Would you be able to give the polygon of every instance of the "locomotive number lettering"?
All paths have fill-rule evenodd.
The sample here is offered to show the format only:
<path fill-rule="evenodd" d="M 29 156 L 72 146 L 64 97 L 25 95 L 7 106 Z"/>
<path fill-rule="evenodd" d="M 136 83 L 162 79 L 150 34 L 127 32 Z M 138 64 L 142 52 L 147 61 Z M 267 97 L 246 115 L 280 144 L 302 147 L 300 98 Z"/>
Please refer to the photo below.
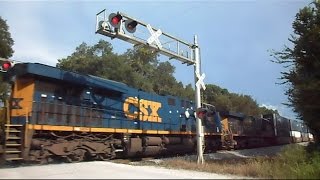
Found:
<path fill-rule="evenodd" d="M 123 106 L 123 110 L 126 116 L 130 119 L 136 119 L 139 117 L 140 120 L 142 121 L 161 122 L 162 119 L 159 116 L 158 111 L 161 107 L 161 103 L 158 102 L 141 99 L 139 100 L 136 98 L 132 97 L 128 97 L 124 102 Z M 137 108 L 140 112 L 140 113 L 137 111 L 130 111 L 130 106 L 133 106 Z M 148 111 L 151 110 L 151 112 Z"/>

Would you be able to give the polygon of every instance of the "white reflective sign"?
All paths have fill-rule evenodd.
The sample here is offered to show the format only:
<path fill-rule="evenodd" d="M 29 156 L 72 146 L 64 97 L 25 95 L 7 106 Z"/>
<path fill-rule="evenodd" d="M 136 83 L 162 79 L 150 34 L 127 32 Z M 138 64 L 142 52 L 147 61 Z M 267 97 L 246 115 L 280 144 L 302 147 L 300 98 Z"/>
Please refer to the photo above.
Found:
<path fill-rule="evenodd" d="M 161 49 L 162 47 L 161 43 L 158 38 L 162 33 L 162 31 L 160 29 L 155 32 L 153 30 L 150 24 L 147 24 L 147 28 L 149 31 L 151 35 L 147 40 L 148 45 L 149 44 L 152 44 L 154 41 L 158 47 L 159 48 Z"/>
<path fill-rule="evenodd" d="M 204 80 L 205 76 L 204 72 L 201 76 L 200 76 L 199 72 L 196 72 L 196 77 L 197 75 L 198 81 L 197 80 L 196 85 L 199 89 L 200 84 L 202 88 L 204 91 L 206 88 L 206 87 L 203 80 Z"/>

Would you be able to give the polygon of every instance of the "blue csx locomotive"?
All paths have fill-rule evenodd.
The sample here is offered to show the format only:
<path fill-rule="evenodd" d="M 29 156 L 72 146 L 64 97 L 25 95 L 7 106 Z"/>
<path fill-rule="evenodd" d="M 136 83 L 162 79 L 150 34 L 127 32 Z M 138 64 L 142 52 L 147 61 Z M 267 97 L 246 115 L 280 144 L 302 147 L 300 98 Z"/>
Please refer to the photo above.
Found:
<path fill-rule="evenodd" d="M 96 159 L 103 160 L 119 157 L 154 156 L 172 153 L 181 153 L 194 152 L 196 148 L 196 133 L 194 103 L 188 100 L 172 96 L 163 96 L 149 93 L 133 88 L 121 83 L 89 75 L 84 75 L 37 63 L 19 63 L 4 73 L 4 80 L 12 86 L 11 95 L 4 112 L 5 122 L 5 132 L 2 144 L 2 156 L 4 160 L 9 161 L 17 160 L 32 161 L 44 163 L 59 160 L 64 160 L 68 162 Z M 292 136 L 290 124 L 282 122 L 279 116 L 271 115 L 259 118 L 247 117 L 238 113 L 220 113 L 215 111 L 213 106 L 206 104 L 202 105 L 211 110 L 212 116 L 207 116 L 204 120 L 205 149 L 209 151 L 222 148 L 242 148 L 292 142 Z M 301 135 L 300 141 L 313 139 L 311 135 L 306 128 L 304 140 Z"/>

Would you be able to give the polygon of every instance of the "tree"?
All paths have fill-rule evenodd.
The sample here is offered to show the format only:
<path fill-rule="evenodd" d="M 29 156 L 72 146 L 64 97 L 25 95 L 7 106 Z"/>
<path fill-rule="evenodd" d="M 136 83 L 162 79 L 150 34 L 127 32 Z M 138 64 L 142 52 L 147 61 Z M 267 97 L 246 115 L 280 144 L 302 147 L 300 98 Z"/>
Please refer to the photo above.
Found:
<path fill-rule="evenodd" d="M 158 94 L 164 94 L 162 95 L 169 94 L 176 94 L 172 91 L 173 86 L 175 86 L 176 82 L 176 80 L 173 75 L 174 71 L 175 71 L 175 67 L 173 66 L 168 62 L 161 62 L 153 72 L 152 77 L 154 83 L 153 88 L 154 92 Z"/>
<path fill-rule="evenodd" d="M 0 15 L 0 57 L 3 58 L 7 58 L 11 57 L 14 51 L 13 51 L 12 47 L 14 43 L 14 42 L 9 31 L 9 27 L 6 22 L 5 19 L 4 21 Z M 8 96 L 8 92 L 10 89 L 8 84 L 0 81 L 0 99 L 4 104 Z M 0 134 L 2 134 L 4 127 L 4 119 L 0 119 Z M 0 139 L 0 144 L 2 143 L 3 139 Z M 2 79 L 2 74 L 0 74 L 0 79 Z"/>
<path fill-rule="evenodd" d="M 12 47 L 14 43 L 13 38 L 12 40 L 11 35 L 9 31 L 9 27 L 6 22 L 5 19 L 4 21 L 0 15 L 0 57 L 4 58 L 8 58 L 11 57 L 14 51 L 13 51 Z"/>
<path fill-rule="evenodd" d="M 105 41 L 101 40 L 94 46 L 89 46 L 85 43 L 84 42 L 77 47 L 74 53 L 66 58 L 59 59 L 57 64 L 56 66 L 60 68 L 86 74 L 94 75 L 98 75 L 101 76 L 101 74 L 105 74 L 105 70 L 103 66 L 104 65 L 103 61 L 107 61 L 115 55 L 112 52 L 112 48 L 111 44 Z"/>
<path fill-rule="evenodd" d="M 296 112 L 299 118 L 306 122 L 306 123 L 313 131 L 317 143 L 320 144 L 320 69 L 320 1 L 314 1 L 307 6 L 299 10 L 293 23 L 292 26 L 294 30 L 294 34 L 289 39 L 293 46 L 291 47 L 286 46 L 281 52 L 273 52 L 272 56 L 275 58 L 274 62 L 284 65 L 285 71 L 281 73 L 282 75 L 280 79 L 283 80 L 282 83 L 287 85 L 288 87 L 285 93 L 288 97 L 288 106 L 293 108 L 294 112 Z"/>
<path fill-rule="evenodd" d="M 12 48 L 14 42 L 9 31 L 9 27 L 6 22 L 5 19 L 4 21 L 0 15 L 0 57 L 3 58 L 7 58 L 11 57 L 14 51 Z M 5 101 L 7 98 L 7 93 L 9 89 L 8 85 L 6 83 L 0 82 L 0 98 L 2 102 L 6 102 Z M 0 74 L 0 79 L 2 79 L 2 74 Z"/>
<path fill-rule="evenodd" d="M 276 113 L 274 114 L 279 114 L 279 112 L 277 110 L 269 109 L 263 106 L 261 107 L 259 107 L 260 114 L 271 114 Z"/>
<path fill-rule="evenodd" d="M 188 99 L 193 100 L 195 97 L 195 91 L 192 86 L 193 85 L 189 84 L 185 86 L 182 97 L 184 97 Z"/>
<path fill-rule="evenodd" d="M 129 66 L 130 66 L 132 71 L 132 75 L 134 75 L 136 81 L 132 81 L 130 85 L 134 87 L 135 88 L 143 90 L 149 92 L 154 92 L 154 87 L 153 74 L 156 69 L 158 65 L 159 61 L 157 58 L 158 56 L 157 52 L 154 51 L 147 47 L 143 46 L 136 46 L 132 49 L 128 49 L 126 53 L 122 56 L 126 57 L 126 61 Z"/>
<path fill-rule="evenodd" d="M 215 106 L 217 111 L 228 111 L 239 112 L 243 113 L 247 115 L 255 116 L 259 116 L 262 114 L 277 113 L 277 111 L 274 111 L 270 109 L 268 109 L 264 107 L 259 107 L 258 103 L 250 96 L 248 95 L 239 94 L 235 93 L 231 93 L 226 89 L 220 87 L 216 85 L 211 84 L 207 84 L 206 89 L 203 94 L 203 98 L 204 102 L 206 102 Z"/>

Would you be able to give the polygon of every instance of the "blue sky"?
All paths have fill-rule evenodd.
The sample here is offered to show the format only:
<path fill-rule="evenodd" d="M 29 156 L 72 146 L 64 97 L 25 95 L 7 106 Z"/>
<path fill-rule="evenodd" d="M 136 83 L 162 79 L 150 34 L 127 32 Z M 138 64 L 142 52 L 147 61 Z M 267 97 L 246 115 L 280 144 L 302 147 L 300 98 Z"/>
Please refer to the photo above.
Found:
<path fill-rule="evenodd" d="M 290 45 L 288 39 L 292 33 L 292 23 L 299 9 L 309 4 L 312 1 L 294 0 L 243 0 L 216 1 L 212 0 L 188 1 L 179 0 L 137 1 L 118 1 L 0 1 L 0 16 L 7 21 L 12 37 L 15 42 L 14 48 L 15 52 L 13 58 L 25 62 L 37 62 L 55 66 L 57 59 L 64 58 L 74 52 L 75 48 L 83 42 L 92 45 L 102 39 L 106 40 L 112 43 L 115 52 L 122 53 L 133 46 L 123 41 L 106 37 L 95 33 L 95 14 L 105 8 L 109 13 L 120 11 L 138 19 L 186 41 L 193 42 L 193 36 L 197 34 L 201 50 L 202 72 L 206 73 L 205 83 L 218 85 L 232 92 L 250 95 L 261 105 L 271 108 L 277 108 L 281 115 L 294 119 L 293 111 L 281 104 L 287 102 L 287 98 L 284 94 L 285 86 L 276 84 L 283 68 L 279 64 L 272 63 L 269 50 L 281 50 L 285 45 Z M 194 82 L 193 67 L 183 65 L 178 61 L 172 60 L 172 64 L 176 67 L 176 78 L 186 84 Z M 159 57 L 164 61 L 167 57 Z"/>

